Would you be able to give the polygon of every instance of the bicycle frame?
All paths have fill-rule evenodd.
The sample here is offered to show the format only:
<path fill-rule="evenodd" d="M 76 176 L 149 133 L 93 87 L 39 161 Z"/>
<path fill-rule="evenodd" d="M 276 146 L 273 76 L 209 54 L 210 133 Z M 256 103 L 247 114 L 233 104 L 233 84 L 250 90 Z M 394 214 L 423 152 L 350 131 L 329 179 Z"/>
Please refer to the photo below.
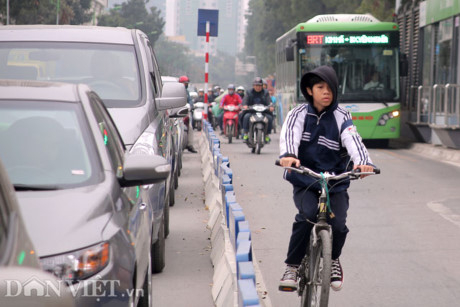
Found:
<path fill-rule="evenodd" d="M 316 243 L 318 239 L 318 234 L 320 230 L 326 230 L 330 232 L 331 231 L 331 227 L 327 221 L 327 197 L 326 190 L 324 186 L 322 186 L 322 189 L 321 194 L 319 198 L 318 207 L 319 209 L 317 217 L 317 221 L 314 225 L 312 230 L 313 240 L 313 245 L 316 246 Z"/>
<path fill-rule="evenodd" d="M 339 180 L 348 178 L 352 179 L 356 179 L 363 175 L 380 174 L 380 169 L 374 169 L 374 172 L 361 172 L 358 170 L 354 170 L 337 175 L 328 173 L 317 173 L 305 167 L 300 168 L 292 167 L 283 167 L 286 169 L 295 171 L 316 178 L 321 185 L 321 194 L 319 195 L 317 221 L 315 222 L 307 221 L 314 224 L 310 236 L 310 241 L 306 255 L 302 261 L 299 271 L 299 282 L 298 293 L 301 298 L 301 306 L 317 306 L 324 307 L 328 305 L 330 285 L 332 242 L 332 229 L 330 225 L 327 221 L 328 207 L 328 192 L 327 187 L 329 180 Z M 331 211 L 330 218 L 335 217 Z M 275 165 L 280 165 L 279 159 Z"/>

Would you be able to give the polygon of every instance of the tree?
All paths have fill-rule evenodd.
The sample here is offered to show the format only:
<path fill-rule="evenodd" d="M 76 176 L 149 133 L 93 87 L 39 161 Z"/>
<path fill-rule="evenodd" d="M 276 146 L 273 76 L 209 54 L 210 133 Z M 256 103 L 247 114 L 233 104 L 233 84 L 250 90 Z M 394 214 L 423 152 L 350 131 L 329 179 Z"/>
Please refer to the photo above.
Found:
<path fill-rule="evenodd" d="M 160 69 L 162 75 L 176 76 L 185 75 L 189 75 L 188 71 L 192 71 L 188 53 L 189 53 L 189 48 L 179 43 L 168 41 L 163 35 L 153 45 Z M 199 77 L 198 76 L 189 76 L 190 78 Z"/>
<path fill-rule="evenodd" d="M 394 17 L 394 1 L 392 0 L 374 1 L 376 0 L 363 0 L 358 8 L 355 12 L 364 14 L 369 13 L 378 19 L 382 21 L 393 21 Z"/>
<path fill-rule="evenodd" d="M 98 25 L 103 26 L 120 26 L 130 28 L 135 28 L 139 29 L 148 35 L 151 42 L 153 43 L 158 40 L 163 31 L 163 29 L 165 22 L 160 16 L 160 12 L 156 7 L 152 7 L 149 14 L 145 6 L 146 0 L 129 0 L 128 2 L 124 2 L 121 6 L 111 10 L 109 14 L 100 16 L 98 19 Z"/>
<path fill-rule="evenodd" d="M 91 0 L 10 0 L 9 3 L 10 24 L 56 24 L 57 8 L 59 2 L 59 24 L 82 24 L 91 21 L 91 14 L 89 9 L 91 8 Z M 0 0 L 0 14 L 2 17 L 1 22 L 6 25 L 6 0 Z"/>

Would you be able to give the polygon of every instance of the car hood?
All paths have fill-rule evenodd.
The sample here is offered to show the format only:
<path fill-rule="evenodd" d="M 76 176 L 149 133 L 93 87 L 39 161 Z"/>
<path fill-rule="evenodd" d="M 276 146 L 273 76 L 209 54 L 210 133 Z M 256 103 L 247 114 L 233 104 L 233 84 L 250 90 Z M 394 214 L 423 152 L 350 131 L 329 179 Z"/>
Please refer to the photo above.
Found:
<path fill-rule="evenodd" d="M 113 214 L 113 203 L 110 197 L 110 193 L 102 192 L 105 188 L 98 185 L 86 187 L 62 190 L 44 191 L 18 191 L 17 194 L 25 224 L 39 257 L 63 253 L 93 245 L 102 241 L 102 232 Z"/>
<path fill-rule="evenodd" d="M 148 126 L 150 121 L 148 114 L 147 107 L 143 106 L 144 107 L 130 108 L 108 108 L 110 114 L 113 119 L 124 142 L 127 147 L 129 147 L 133 145 L 137 139 Z"/>

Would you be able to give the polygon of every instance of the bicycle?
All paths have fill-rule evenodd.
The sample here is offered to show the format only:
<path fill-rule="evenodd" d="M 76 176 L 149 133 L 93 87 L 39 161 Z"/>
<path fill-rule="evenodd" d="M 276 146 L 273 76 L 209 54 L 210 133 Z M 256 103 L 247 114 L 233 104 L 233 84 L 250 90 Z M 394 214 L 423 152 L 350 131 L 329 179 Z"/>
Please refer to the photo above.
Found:
<path fill-rule="evenodd" d="M 314 225 L 311 233 L 307 252 L 299 267 L 298 274 L 298 295 L 301 296 L 301 307 L 311 307 L 315 306 L 324 307 L 328 306 L 331 274 L 332 235 L 332 231 L 331 227 L 327 222 L 327 214 L 329 209 L 331 218 L 335 217 L 330 209 L 328 184 L 329 180 L 357 179 L 362 175 L 369 175 L 380 174 L 380 170 L 375 167 L 373 172 L 362 172 L 358 169 L 335 175 L 327 172 L 323 173 L 318 173 L 304 166 L 298 167 L 283 167 L 283 168 L 316 178 L 321 186 L 321 193 L 319 197 L 318 206 L 317 222 L 308 221 Z M 275 164 L 280 166 L 279 159 Z"/>

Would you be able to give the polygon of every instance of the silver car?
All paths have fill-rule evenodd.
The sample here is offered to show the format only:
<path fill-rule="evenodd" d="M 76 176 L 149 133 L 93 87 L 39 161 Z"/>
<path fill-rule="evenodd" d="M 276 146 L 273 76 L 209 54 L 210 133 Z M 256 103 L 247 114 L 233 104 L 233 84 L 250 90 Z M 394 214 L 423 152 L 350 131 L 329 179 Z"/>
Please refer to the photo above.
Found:
<path fill-rule="evenodd" d="M 0 26 L 0 78 L 55 81 L 87 84 L 98 93 L 111 114 L 126 146 L 132 152 L 144 152 L 163 156 L 173 168 L 173 151 L 171 131 L 171 122 L 168 118 L 167 109 L 167 99 L 152 46 L 146 34 L 139 30 L 116 27 L 29 25 L 25 26 Z M 165 203 L 174 200 L 174 176 L 171 175 L 165 183 L 141 187 L 140 193 L 147 194 L 145 199 L 153 224 L 154 272 L 161 272 L 165 265 L 165 232 L 169 229 L 164 216 L 168 207 Z"/>
<path fill-rule="evenodd" d="M 9 179 L 2 162 L 0 160 L 0 271 L 4 266 L 41 268 L 31 240 L 25 227 L 16 196 L 15 191 Z"/>
<path fill-rule="evenodd" d="M 59 281 L 52 275 L 42 271 L 39 260 L 34 247 L 24 223 L 14 188 L 8 177 L 7 171 L 0 160 L 0 306 L 4 306 L 15 307 L 36 305 L 37 306 L 61 307 L 74 306 L 74 301 L 70 293 L 65 287 L 59 288 Z M 34 281 L 46 282 L 53 285 L 57 291 L 49 292 L 48 295 L 38 296 L 28 296 L 28 292 L 31 288 Z"/>
<path fill-rule="evenodd" d="M 170 171 L 169 163 L 161 156 L 139 153 L 128 153 L 118 132 L 102 101 L 95 92 L 85 85 L 28 81 L 0 80 L 0 154 L 17 194 L 25 223 L 44 269 L 65 281 L 76 297 L 79 306 L 151 306 L 151 269 L 152 226 L 145 193 L 141 193 L 143 186 L 160 183 L 168 178 Z M 179 102 L 173 99 L 168 102 L 173 106 Z"/>

